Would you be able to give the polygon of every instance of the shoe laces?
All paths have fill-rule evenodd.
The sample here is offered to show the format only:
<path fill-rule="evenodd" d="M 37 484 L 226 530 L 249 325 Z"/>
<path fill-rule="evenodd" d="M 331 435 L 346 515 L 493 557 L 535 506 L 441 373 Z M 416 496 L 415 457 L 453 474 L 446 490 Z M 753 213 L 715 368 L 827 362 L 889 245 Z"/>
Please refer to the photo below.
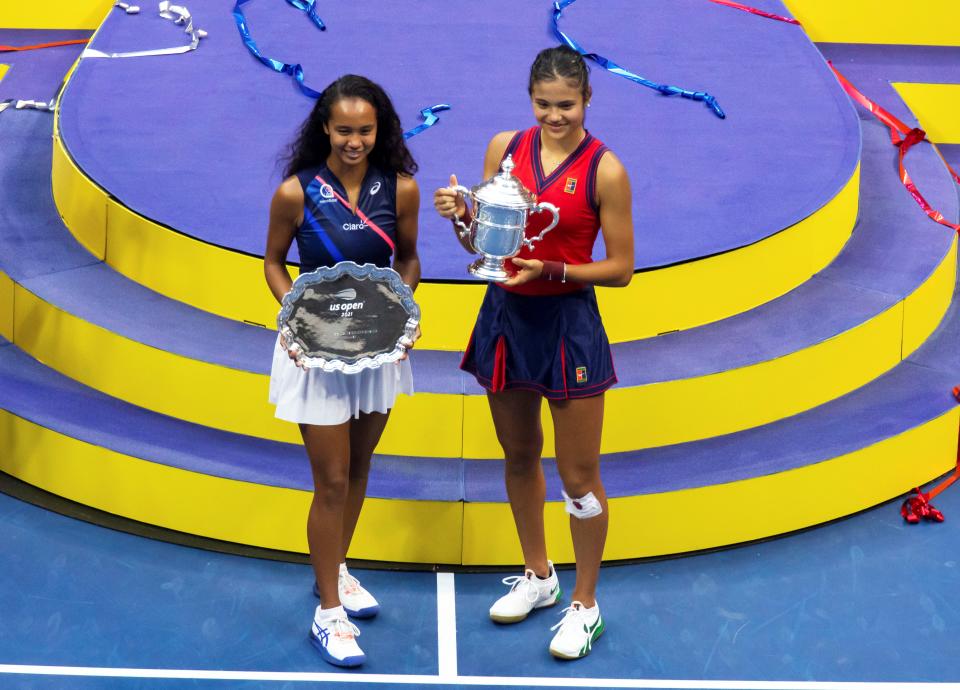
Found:
<path fill-rule="evenodd" d="M 359 636 L 360 632 L 359 628 L 346 618 L 338 618 L 340 617 L 320 622 L 315 622 L 315 626 L 317 630 L 317 635 L 323 644 L 327 645 L 331 635 L 336 638 L 343 640 L 352 640 Z"/>
<path fill-rule="evenodd" d="M 346 572 L 341 572 L 339 575 L 339 584 L 344 594 L 355 594 L 362 590 L 358 579 Z"/>
<path fill-rule="evenodd" d="M 555 630 L 564 626 L 569 622 L 578 626 L 586 626 L 585 617 L 585 610 L 580 602 L 574 601 L 571 605 L 563 609 L 561 612 L 564 616 L 561 620 L 550 628 L 551 631 Z"/>
<path fill-rule="evenodd" d="M 330 629 L 333 636 L 343 640 L 350 640 L 360 636 L 360 631 L 357 626 L 346 618 L 337 618 L 326 622 Z"/>
<path fill-rule="evenodd" d="M 529 603 L 535 603 L 539 598 L 539 593 L 533 581 L 535 574 L 532 570 L 526 570 L 523 576 L 510 576 L 502 579 L 502 583 L 511 587 L 511 592 L 522 590 L 522 594 Z"/>

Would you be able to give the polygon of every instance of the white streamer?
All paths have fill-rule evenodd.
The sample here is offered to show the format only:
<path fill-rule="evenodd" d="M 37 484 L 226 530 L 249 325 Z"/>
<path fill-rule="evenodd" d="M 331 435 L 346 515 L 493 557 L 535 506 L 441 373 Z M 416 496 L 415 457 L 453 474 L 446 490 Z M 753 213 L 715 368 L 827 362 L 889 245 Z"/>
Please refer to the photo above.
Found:
<path fill-rule="evenodd" d="M 208 35 L 205 30 L 194 28 L 190 12 L 186 7 L 171 4 L 168 0 L 161 1 L 158 8 L 160 17 L 173 21 L 176 25 L 184 25 L 184 32 L 188 34 L 191 40 L 189 45 L 179 47 L 117 53 L 108 53 L 91 48 L 85 49 L 80 58 L 123 58 L 183 54 L 197 49 L 201 39 Z M 114 6 L 124 10 L 128 14 L 137 14 L 140 10 L 139 6 L 117 1 Z"/>
<path fill-rule="evenodd" d="M 55 107 L 55 99 L 48 102 L 44 101 L 7 99 L 0 102 L 0 113 L 9 108 L 19 110 L 30 109 L 44 111 L 53 111 Z"/>

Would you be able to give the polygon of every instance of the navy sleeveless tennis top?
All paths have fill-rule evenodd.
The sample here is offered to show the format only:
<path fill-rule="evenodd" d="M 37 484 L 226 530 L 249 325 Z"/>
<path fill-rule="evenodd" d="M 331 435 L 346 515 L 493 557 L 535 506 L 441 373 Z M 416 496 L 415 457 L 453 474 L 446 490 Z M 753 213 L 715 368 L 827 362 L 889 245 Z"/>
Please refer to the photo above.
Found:
<path fill-rule="evenodd" d="M 380 233 L 369 227 L 366 222 L 338 199 L 337 194 L 346 201 L 348 193 L 326 165 L 296 173 L 304 192 L 304 217 L 296 235 L 301 264 L 301 274 L 323 266 L 331 266 L 341 261 L 352 261 L 359 264 L 372 263 L 381 267 L 390 267 L 392 248 Z M 396 174 L 388 174 L 370 165 L 362 183 L 357 207 L 396 245 Z"/>

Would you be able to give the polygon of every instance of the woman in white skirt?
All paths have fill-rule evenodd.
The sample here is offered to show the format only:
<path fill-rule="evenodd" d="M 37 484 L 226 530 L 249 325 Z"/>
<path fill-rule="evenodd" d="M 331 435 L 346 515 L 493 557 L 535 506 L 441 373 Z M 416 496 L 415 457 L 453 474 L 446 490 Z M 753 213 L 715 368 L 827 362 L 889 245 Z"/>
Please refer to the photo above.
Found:
<path fill-rule="evenodd" d="M 413 290 L 420 279 L 420 263 L 416 248 L 419 190 L 412 176 L 418 169 L 404 142 L 399 118 L 383 89 L 364 77 L 346 74 L 324 90 L 290 149 L 284 180 L 272 198 L 265 261 L 265 279 L 279 302 L 293 285 L 284 262 L 293 240 L 297 241 L 303 273 L 345 260 L 393 267 Z M 313 473 L 314 494 L 307 522 L 307 534 L 319 602 L 309 637 L 326 661 L 339 666 L 357 666 L 366 659 L 355 639 L 360 632 L 349 619 L 376 616 L 380 604 L 346 570 L 345 559 L 364 500 L 372 453 L 380 438 L 397 395 L 414 393 L 409 360 L 353 374 L 298 368 L 280 338 L 274 351 L 269 394 L 278 418 L 298 423 Z"/>

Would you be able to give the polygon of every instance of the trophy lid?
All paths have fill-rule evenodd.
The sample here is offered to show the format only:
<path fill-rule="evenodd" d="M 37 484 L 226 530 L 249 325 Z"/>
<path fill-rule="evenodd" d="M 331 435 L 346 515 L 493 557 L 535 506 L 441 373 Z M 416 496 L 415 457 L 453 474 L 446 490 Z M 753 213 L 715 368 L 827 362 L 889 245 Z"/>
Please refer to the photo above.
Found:
<path fill-rule="evenodd" d="M 474 197 L 478 202 L 493 206 L 520 209 L 524 209 L 536 205 L 536 199 L 524 186 L 518 178 L 511 174 L 515 166 L 511 155 L 507 155 L 501 165 L 501 172 L 495 175 L 486 181 L 477 185 L 471 190 Z"/>

